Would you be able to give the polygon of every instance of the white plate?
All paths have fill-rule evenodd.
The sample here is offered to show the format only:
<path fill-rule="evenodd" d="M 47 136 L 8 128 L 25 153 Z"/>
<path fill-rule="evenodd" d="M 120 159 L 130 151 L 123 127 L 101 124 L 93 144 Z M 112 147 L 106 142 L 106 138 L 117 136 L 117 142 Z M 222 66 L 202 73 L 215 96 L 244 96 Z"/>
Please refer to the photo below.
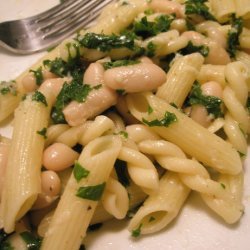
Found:
<path fill-rule="evenodd" d="M 204 204 L 198 194 L 192 194 L 189 198 L 177 219 L 165 229 L 158 233 L 137 239 L 132 239 L 126 228 L 127 222 L 111 221 L 104 224 L 102 228 L 95 232 L 88 234 L 85 245 L 88 250 L 102 250 L 106 249 L 113 250 L 128 250 L 132 249 L 137 250 L 167 250 L 171 249 L 176 250 L 212 250 L 216 249 L 223 250 L 237 250 L 235 249 L 245 250 L 250 249 L 250 170 L 246 168 L 250 166 L 250 155 L 245 162 L 245 185 L 243 202 L 245 206 L 245 213 L 240 222 L 235 225 L 227 225 Z M 42 11 L 58 3 L 58 0 L 7 0 L 9 1 L 0 0 L 0 22 L 7 20 L 25 17 Z M 0 80 L 12 80 L 39 58 L 45 53 L 39 53 L 27 56 L 19 56 L 12 54 L 0 49 Z M 2 135 L 11 136 L 10 124 L 0 126 L 0 132 Z"/>

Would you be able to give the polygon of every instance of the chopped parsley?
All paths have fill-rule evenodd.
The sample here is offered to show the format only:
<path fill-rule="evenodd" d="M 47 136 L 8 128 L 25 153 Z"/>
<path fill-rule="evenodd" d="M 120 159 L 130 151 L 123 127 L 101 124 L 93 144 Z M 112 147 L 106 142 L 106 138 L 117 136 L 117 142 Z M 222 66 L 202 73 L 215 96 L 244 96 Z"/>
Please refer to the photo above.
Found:
<path fill-rule="evenodd" d="M 14 81 L 6 82 L 4 81 L 0 83 L 0 93 L 1 95 L 5 95 L 9 94 L 9 93 L 13 95 L 17 95 L 17 93 L 16 86 Z"/>
<path fill-rule="evenodd" d="M 175 114 L 170 112 L 166 111 L 163 119 L 160 120 L 156 119 L 151 121 L 145 120 L 147 119 L 142 118 L 143 124 L 144 122 L 147 126 L 152 127 L 156 126 L 167 127 L 172 124 L 172 123 L 177 122 L 177 118 Z"/>
<path fill-rule="evenodd" d="M 197 46 L 192 43 L 192 41 L 189 41 L 186 47 L 180 50 L 180 53 L 183 55 L 185 55 L 197 52 L 201 54 L 202 56 L 207 57 L 209 53 L 209 47 L 204 45 Z"/>
<path fill-rule="evenodd" d="M 92 186 L 80 187 L 77 192 L 76 195 L 78 197 L 89 200 L 96 201 L 100 200 L 101 197 L 105 188 L 106 184 L 105 182 L 103 183 L 98 185 Z"/>
<path fill-rule="evenodd" d="M 52 112 L 51 116 L 54 123 L 65 123 L 65 119 L 63 114 L 63 110 L 64 108 L 69 102 L 74 100 L 78 102 L 84 102 L 89 94 L 93 89 L 98 89 L 102 85 L 99 85 L 92 87 L 90 85 L 84 84 L 82 83 L 82 79 L 73 79 L 71 83 L 64 83 L 64 84 L 61 90 L 56 99 L 56 101 L 54 107 L 52 108 Z"/>
<path fill-rule="evenodd" d="M 156 48 L 157 48 L 156 44 L 154 44 L 151 40 L 147 45 L 145 55 L 146 53 L 146 56 L 150 57 L 154 57 L 156 52 Z"/>
<path fill-rule="evenodd" d="M 231 21 L 231 28 L 228 32 L 227 37 L 227 46 L 228 46 L 227 50 L 230 56 L 231 57 L 235 57 L 236 50 L 237 50 L 240 44 L 239 43 L 239 37 L 243 29 L 243 22 L 242 18 L 236 18 L 235 15 L 233 15 Z"/>
<path fill-rule="evenodd" d="M 155 217 L 152 216 L 150 217 L 148 222 L 152 222 L 152 221 L 156 220 Z"/>
<path fill-rule="evenodd" d="M 224 190 L 226 187 L 224 183 L 220 183 L 220 185 Z"/>
<path fill-rule="evenodd" d="M 148 114 L 151 114 L 153 112 L 153 108 L 149 105 L 147 111 Z"/>
<path fill-rule="evenodd" d="M 39 91 L 35 91 L 35 92 L 32 96 L 32 101 L 35 101 L 43 103 L 45 106 L 48 106 L 48 104 L 46 100 L 46 97 L 40 92 Z"/>
<path fill-rule="evenodd" d="M 122 185 L 126 187 L 130 185 L 129 176 L 127 168 L 127 163 L 124 161 L 117 159 L 115 163 L 115 165 L 114 165 L 118 180 Z"/>
<path fill-rule="evenodd" d="M 155 18 L 153 22 L 152 21 L 148 21 L 147 16 L 145 16 L 141 19 L 139 21 L 135 21 L 133 25 L 132 31 L 138 36 L 142 37 L 144 39 L 154 36 L 162 32 L 168 31 L 173 20 L 174 20 L 174 16 L 172 15 L 160 15 Z"/>
<path fill-rule="evenodd" d="M 37 135 L 38 134 L 44 137 L 44 139 L 47 139 L 47 134 L 46 136 L 47 130 L 48 129 L 44 127 L 44 128 L 39 131 L 37 131 Z"/>
<path fill-rule="evenodd" d="M 78 37 L 77 39 L 80 45 L 86 48 L 93 49 L 97 49 L 103 52 L 106 52 L 111 50 L 112 49 L 125 47 L 126 48 L 133 50 L 135 46 L 135 41 L 134 43 L 135 35 L 129 32 L 125 33 L 120 35 L 114 35 L 116 34 L 109 35 L 92 33 L 88 33 L 86 34 L 82 37 Z"/>
<path fill-rule="evenodd" d="M 186 0 L 185 5 L 185 14 L 187 15 L 191 15 L 196 14 L 201 16 L 205 19 L 207 20 L 211 20 L 216 21 L 216 18 L 209 12 L 209 8 L 208 7 L 205 3 L 208 1 L 206 0 Z"/>
<path fill-rule="evenodd" d="M 73 172 L 75 178 L 78 183 L 81 179 L 88 177 L 88 176 L 90 172 L 90 171 L 84 168 L 79 162 L 75 162 Z"/>
<path fill-rule="evenodd" d="M 213 114 L 215 118 L 222 117 L 223 115 L 223 113 L 221 109 L 222 100 L 220 98 L 213 96 L 211 96 L 203 95 L 200 84 L 196 81 L 193 85 L 192 89 L 189 96 L 188 95 L 187 104 L 192 105 L 194 105 L 199 104 L 204 106 L 207 110 L 209 114 Z"/>
<path fill-rule="evenodd" d="M 31 71 L 34 75 L 36 79 L 36 83 L 39 87 L 41 85 L 44 79 L 42 71 L 42 67 L 41 66 L 36 70 L 30 70 L 30 73 Z"/>
<path fill-rule="evenodd" d="M 145 16 L 146 15 L 150 15 L 154 14 L 154 10 L 150 9 L 148 9 L 144 11 Z"/>
<path fill-rule="evenodd" d="M 143 224 L 141 223 L 138 227 L 138 228 L 133 230 L 132 233 L 132 237 L 136 237 L 135 238 L 140 236 L 141 232 L 141 228 Z"/>
<path fill-rule="evenodd" d="M 133 60 L 126 59 L 122 60 L 118 60 L 109 62 L 105 62 L 104 61 L 103 66 L 105 70 L 110 69 L 115 67 L 119 67 L 124 66 L 132 65 L 140 63 L 141 62 L 137 60 Z"/>
<path fill-rule="evenodd" d="M 119 131 L 119 132 L 114 134 L 119 135 L 120 135 L 126 139 L 128 138 L 128 133 L 125 131 Z"/>
<path fill-rule="evenodd" d="M 27 231 L 20 233 L 21 238 L 24 240 L 27 245 L 28 246 L 26 246 L 28 250 L 39 250 L 41 245 L 42 240 L 41 239 L 41 238 L 36 237 L 29 232 Z"/>
<path fill-rule="evenodd" d="M 243 153 L 239 151 L 238 152 L 241 158 L 244 158 L 246 155 L 246 153 Z"/>

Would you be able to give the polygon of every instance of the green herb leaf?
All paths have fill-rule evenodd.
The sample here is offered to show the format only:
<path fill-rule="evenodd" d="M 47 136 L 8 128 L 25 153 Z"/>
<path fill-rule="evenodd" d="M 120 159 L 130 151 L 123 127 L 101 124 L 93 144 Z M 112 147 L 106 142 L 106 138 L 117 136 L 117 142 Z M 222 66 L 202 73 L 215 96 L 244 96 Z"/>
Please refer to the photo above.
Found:
<path fill-rule="evenodd" d="M 137 60 L 133 60 L 123 59 L 125 60 L 120 60 L 108 62 L 103 63 L 103 66 L 105 70 L 112 69 L 110 68 L 125 66 L 132 65 L 140 63 L 141 62 Z"/>
<path fill-rule="evenodd" d="M 134 41 L 135 37 L 134 34 L 130 33 L 123 34 L 119 36 L 114 34 L 110 35 L 91 33 L 86 33 L 82 38 L 80 37 L 77 38 L 80 45 L 87 48 L 92 49 L 97 49 L 104 52 L 109 51 L 112 49 L 125 47 L 129 49 L 133 50 L 135 45 Z"/>
<path fill-rule="evenodd" d="M 221 109 L 221 104 L 223 103 L 221 99 L 217 97 L 213 96 L 211 96 L 203 95 L 202 92 L 200 85 L 197 81 L 193 84 L 193 85 L 192 89 L 186 103 L 188 104 L 186 105 L 194 105 L 199 104 L 204 106 L 207 110 L 209 114 L 213 114 L 215 118 L 222 117 L 223 115 L 223 113 Z"/>
<path fill-rule="evenodd" d="M 152 41 L 148 43 L 146 49 L 146 53 L 145 51 L 146 55 L 146 56 L 150 57 L 154 57 L 156 52 L 156 47 L 157 49 L 156 43 L 155 45 Z"/>
<path fill-rule="evenodd" d="M 167 111 L 164 116 L 164 118 L 160 120 L 156 119 L 151 121 L 145 120 L 147 119 L 142 118 L 143 124 L 144 122 L 147 126 L 151 127 L 158 126 L 167 127 L 172 124 L 172 123 L 177 122 L 177 118 L 175 114 Z"/>
<path fill-rule="evenodd" d="M 149 219 L 149 222 L 151 222 L 157 219 L 154 218 L 156 217 L 151 216 Z"/>
<path fill-rule="evenodd" d="M 187 0 L 185 3 L 185 14 L 187 15 L 191 15 L 196 14 L 201 16 L 205 19 L 207 20 L 211 20 L 216 21 L 216 19 L 209 11 L 209 10 L 208 6 L 204 3 L 208 1 L 206 0 Z"/>
<path fill-rule="evenodd" d="M 29 232 L 28 231 L 20 233 L 21 238 L 24 240 L 27 245 L 27 249 L 30 250 L 39 250 L 41 245 L 41 239 L 36 237 Z"/>
<path fill-rule="evenodd" d="M 149 105 L 147 111 L 148 114 L 151 114 L 153 112 L 153 108 Z"/>
<path fill-rule="evenodd" d="M 138 227 L 138 228 L 133 230 L 132 232 L 132 236 L 135 237 L 135 238 L 140 236 L 141 232 L 141 228 L 143 224 L 141 223 Z"/>
<path fill-rule="evenodd" d="M 46 97 L 40 92 L 39 91 L 35 91 L 35 92 L 32 96 L 32 101 L 35 101 L 43 103 L 45 106 L 48 106 L 48 104 L 46 100 Z"/>
<path fill-rule="evenodd" d="M 201 54 L 202 56 L 207 57 L 209 53 L 209 47 L 204 45 L 197 46 L 195 45 L 190 41 L 189 41 L 186 47 L 180 50 L 180 53 L 183 55 L 185 55 L 197 52 Z"/>
<path fill-rule="evenodd" d="M 79 162 L 75 162 L 73 172 L 75 178 L 78 183 L 81 179 L 88 177 L 87 176 L 89 175 L 90 171 L 84 168 Z"/>
<path fill-rule="evenodd" d="M 105 188 L 106 183 L 105 182 L 103 183 L 98 185 L 92 186 L 80 187 L 75 195 L 83 199 L 91 200 L 96 201 L 100 200 L 101 197 Z"/>
<path fill-rule="evenodd" d="M 228 47 L 227 50 L 230 55 L 230 57 L 235 57 L 236 50 L 237 50 L 240 44 L 239 41 L 239 37 L 243 29 L 243 22 L 242 18 L 236 18 L 234 14 L 231 19 L 231 28 L 228 32 L 227 37 L 227 43 Z"/>
<path fill-rule="evenodd" d="M 41 66 L 36 70 L 30 70 L 31 73 L 32 71 L 36 79 L 36 83 L 39 87 L 41 85 L 44 79 L 42 71 L 42 67 Z"/>
<path fill-rule="evenodd" d="M 220 183 L 221 186 L 224 190 L 226 187 L 224 183 Z"/>
<path fill-rule="evenodd" d="M 153 22 L 149 21 L 148 22 L 147 16 L 144 16 L 141 20 L 137 21 L 134 22 L 132 30 L 136 35 L 141 37 L 144 39 L 154 36 L 162 32 L 168 31 L 173 20 L 174 20 L 174 16 L 172 15 L 159 15 L 161 16 L 157 16 Z"/>
<path fill-rule="evenodd" d="M 126 187 L 130 185 L 129 176 L 127 169 L 127 163 L 124 161 L 117 159 L 115 163 L 115 165 L 114 165 L 118 180 L 122 185 Z"/>
<path fill-rule="evenodd" d="M 8 81 L 10 82 L 2 81 L 0 84 L 0 93 L 1 95 L 5 95 L 9 94 L 9 93 L 13 95 L 17 95 L 16 85 L 14 81 Z"/>
<path fill-rule="evenodd" d="M 37 135 L 38 134 L 44 137 L 44 139 L 47 139 L 47 134 L 46 136 L 47 130 L 48 129 L 44 127 L 44 128 L 39 131 L 37 131 Z"/>

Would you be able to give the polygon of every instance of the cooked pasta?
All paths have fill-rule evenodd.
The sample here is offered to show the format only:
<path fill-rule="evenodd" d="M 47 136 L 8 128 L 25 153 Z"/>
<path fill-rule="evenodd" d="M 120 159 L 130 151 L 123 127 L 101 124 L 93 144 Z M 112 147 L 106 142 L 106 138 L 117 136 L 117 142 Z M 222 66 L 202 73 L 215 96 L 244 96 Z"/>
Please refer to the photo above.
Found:
<path fill-rule="evenodd" d="M 89 226 L 112 219 L 120 220 L 131 218 L 127 228 L 133 237 L 158 232 L 169 226 L 180 215 L 183 207 L 192 200 L 187 199 L 190 193 L 198 193 L 198 198 L 227 224 L 238 223 L 244 212 L 243 185 L 245 172 L 244 161 L 247 157 L 248 145 L 247 137 L 250 131 L 249 115 L 250 63 L 249 31 L 250 27 L 250 3 L 246 0 L 209 0 L 203 1 L 185 0 L 118 0 L 108 5 L 90 28 L 81 30 L 73 37 L 65 40 L 13 81 L 0 82 L 0 245 L 14 249 L 30 248 L 27 239 L 33 239 L 36 249 L 52 249 L 79 250 L 85 242 Z M 6 125 L 13 117 L 13 122 L 7 126 L 13 127 L 12 139 L 4 139 Z"/>

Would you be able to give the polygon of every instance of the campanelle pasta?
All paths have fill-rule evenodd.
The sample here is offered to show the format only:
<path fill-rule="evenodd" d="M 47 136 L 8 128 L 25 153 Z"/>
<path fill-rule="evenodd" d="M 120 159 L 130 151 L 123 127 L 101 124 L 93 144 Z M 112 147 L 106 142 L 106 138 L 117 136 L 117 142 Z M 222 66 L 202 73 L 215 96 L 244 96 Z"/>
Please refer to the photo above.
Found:
<path fill-rule="evenodd" d="M 113 218 L 120 220 L 130 216 L 131 210 L 135 210 L 127 228 L 134 237 L 157 232 L 168 226 L 180 213 L 190 192 L 197 192 L 208 207 L 227 223 L 232 224 L 239 221 L 244 211 L 244 205 L 242 199 L 244 175 L 243 163 L 247 153 L 247 136 L 250 130 L 249 118 L 250 62 L 249 47 L 250 1 L 207 1 L 127 0 L 114 2 L 105 8 L 96 22 L 90 29 L 80 31 L 75 37 L 64 41 L 14 81 L 0 83 L 0 123 L 4 122 L 10 115 L 14 113 L 13 132 L 11 141 L 0 135 L 0 179 L 0 246 L 9 246 L 15 249 L 27 248 L 30 239 L 38 249 L 47 250 L 78 250 L 83 243 L 89 226 Z"/>

